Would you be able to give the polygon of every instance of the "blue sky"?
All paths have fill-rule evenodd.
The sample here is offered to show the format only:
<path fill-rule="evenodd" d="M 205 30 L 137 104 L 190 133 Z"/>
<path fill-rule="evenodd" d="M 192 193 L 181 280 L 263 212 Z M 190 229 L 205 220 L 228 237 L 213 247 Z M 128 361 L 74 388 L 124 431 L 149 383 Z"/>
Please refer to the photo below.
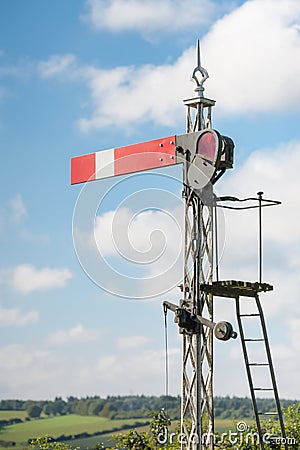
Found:
<path fill-rule="evenodd" d="M 57 395 L 164 394 L 164 335 L 161 302 L 165 299 L 180 301 L 179 289 L 171 289 L 181 277 L 180 241 L 182 234 L 181 169 L 177 168 L 71 187 L 69 183 L 70 157 L 185 132 L 185 112 L 182 100 L 194 95 L 191 75 L 196 62 L 195 46 L 197 38 L 201 39 L 202 61 L 210 76 L 206 83 L 206 96 L 217 100 L 213 113 L 213 127 L 235 139 L 235 168 L 218 183 L 217 192 L 248 197 L 263 189 L 268 197 L 282 199 L 283 205 L 265 212 L 264 279 L 275 285 L 274 293 L 263 295 L 281 397 L 298 398 L 300 308 L 297 299 L 299 288 L 299 181 L 298 170 L 300 159 L 300 6 L 297 0 L 206 1 L 186 0 L 59 0 L 3 0 L 0 6 L 0 146 L 1 150 L 0 237 L 2 256 L 0 266 L 0 394 L 1 398 L 52 398 Z M 222 230 L 225 246 L 222 262 L 222 277 L 255 280 L 257 276 L 255 216 L 228 215 Z M 240 342 L 216 343 L 215 393 L 219 395 L 249 395 L 240 354 Z M 170 393 L 180 393 L 180 338 L 170 316 Z M 234 321 L 233 305 L 218 299 L 216 303 L 216 317 Z M 73 244 L 72 228 L 79 230 L 76 243 L 86 252 L 86 265 L 80 266 Z M 126 235 L 128 226 L 129 246 L 120 249 L 111 238 Z M 152 242 L 154 251 L 164 250 L 154 265 L 147 260 Z M 93 234 L 103 256 L 95 255 L 90 246 Z M 142 265 L 134 263 L 135 250 L 146 256 Z M 152 282 L 158 273 L 166 273 L 162 280 Z M 123 292 L 127 299 L 109 292 Z"/>

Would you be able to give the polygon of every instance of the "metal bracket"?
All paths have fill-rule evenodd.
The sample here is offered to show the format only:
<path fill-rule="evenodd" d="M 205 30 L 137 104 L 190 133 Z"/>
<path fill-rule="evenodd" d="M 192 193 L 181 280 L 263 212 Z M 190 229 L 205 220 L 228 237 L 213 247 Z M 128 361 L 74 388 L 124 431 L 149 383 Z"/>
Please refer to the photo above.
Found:
<path fill-rule="evenodd" d="M 163 301 L 163 306 L 165 311 L 168 309 L 175 313 L 175 317 L 174 322 L 178 324 L 181 333 L 196 334 L 200 334 L 200 324 L 201 324 L 213 330 L 216 338 L 220 340 L 226 341 L 231 338 L 236 339 L 238 334 L 233 330 L 231 323 L 224 321 L 220 321 L 216 323 L 212 321 L 207 319 L 200 315 L 194 315 L 187 309 L 179 306 L 167 301 Z"/>

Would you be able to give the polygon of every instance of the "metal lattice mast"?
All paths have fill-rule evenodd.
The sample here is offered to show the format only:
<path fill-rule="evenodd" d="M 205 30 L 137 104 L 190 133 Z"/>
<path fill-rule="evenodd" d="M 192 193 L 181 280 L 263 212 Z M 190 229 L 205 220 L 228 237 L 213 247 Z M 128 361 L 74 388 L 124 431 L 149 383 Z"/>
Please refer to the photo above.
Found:
<path fill-rule="evenodd" d="M 198 333 L 189 333 L 183 329 L 182 382 L 181 431 L 184 437 L 181 448 L 197 450 L 201 448 L 213 448 L 214 421 L 213 404 L 213 330 L 201 324 Z M 200 284 L 211 284 L 213 269 L 213 208 L 204 204 L 194 190 L 190 188 L 187 179 L 189 162 L 188 155 L 186 155 L 184 170 L 184 188 L 183 195 L 185 199 L 185 234 L 183 300 L 180 305 L 190 310 L 193 315 L 203 315 L 213 322 L 213 308 L 212 295 L 200 291 Z M 206 99 L 203 94 L 203 84 L 209 75 L 200 63 L 200 46 L 198 41 L 197 52 L 197 66 L 192 75 L 197 85 L 196 89 L 197 97 L 183 101 L 187 108 L 187 133 L 198 131 L 211 127 L 211 110 L 215 103 L 213 100 Z"/>

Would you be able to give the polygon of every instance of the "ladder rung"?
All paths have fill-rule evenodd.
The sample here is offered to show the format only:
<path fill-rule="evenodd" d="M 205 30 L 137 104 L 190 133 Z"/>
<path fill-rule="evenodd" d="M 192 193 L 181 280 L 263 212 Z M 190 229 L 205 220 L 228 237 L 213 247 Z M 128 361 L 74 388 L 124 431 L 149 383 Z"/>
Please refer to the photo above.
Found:
<path fill-rule="evenodd" d="M 278 413 L 276 412 L 258 412 L 259 415 L 278 415 Z"/>
<path fill-rule="evenodd" d="M 251 338 L 247 339 L 249 338 L 243 340 L 246 342 L 260 342 L 265 340 L 262 338 L 253 338 L 249 339 Z"/>
<path fill-rule="evenodd" d="M 253 390 L 260 391 L 272 391 L 275 389 L 271 388 L 255 388 L 257 387 L 253 388 Z"/>
<path fill-rule="evenodd" d="M 257 313 L 254 313 L 250 314 L 241 314 L 238 316 L 243 317 L 250 317 L 259 316 L 261 315 Z"/>
<path fill-rule="evenodd" d="M 269 366 L 269 364 L 267 363 L 248 363 L 248 366 Z"/>

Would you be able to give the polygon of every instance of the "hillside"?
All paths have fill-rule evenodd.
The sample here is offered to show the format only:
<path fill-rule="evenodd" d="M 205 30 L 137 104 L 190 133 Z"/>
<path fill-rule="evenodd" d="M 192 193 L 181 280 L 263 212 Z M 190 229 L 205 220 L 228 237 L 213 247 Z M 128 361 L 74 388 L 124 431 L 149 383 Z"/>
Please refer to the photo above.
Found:
<path fill-rule="evenodd" d="M 109 396 L 105 399 L 98 396 L 88 397 L 83 398 L 71 397 L 64 399 L 57 397 L 53 400 L 42 400 L 38 401 L 26 400 L 11 400 L 9 399 L 0 401 L 0 411 L 10 411 L 10 420 L 16 418 L 20 418 L 20 414 L 14 416 L 13 411 L 26 411 L 28 418 L 47 417 L 58 416 L 72 414 L 83 416 L 97 416 L 113 420 L 131 419 L 140 418 L 149 418 L 150 411 L 158 411 L 164 408 L 172 419 L 178 419 L 180 416 L 180 397 L 168 396 L 144 396 L 133 395 L 129 396 Z M 216 418 L 225 419 L 253 418 L 253 414 L 251 400 L 245 397 L 215 397 L 214 402 Z M 269 399 L 258 399 L 258 406 L 261 411 L 269 411 L 273 409 L 273 401 Z M 297 400 L 286 400 L 282 399 L 280 404 L 285 408 Z M 0 425 L 6 425 L 3 421 L 0 413 Z M 21 420 L 27 420 L 24 415 Z"/>

